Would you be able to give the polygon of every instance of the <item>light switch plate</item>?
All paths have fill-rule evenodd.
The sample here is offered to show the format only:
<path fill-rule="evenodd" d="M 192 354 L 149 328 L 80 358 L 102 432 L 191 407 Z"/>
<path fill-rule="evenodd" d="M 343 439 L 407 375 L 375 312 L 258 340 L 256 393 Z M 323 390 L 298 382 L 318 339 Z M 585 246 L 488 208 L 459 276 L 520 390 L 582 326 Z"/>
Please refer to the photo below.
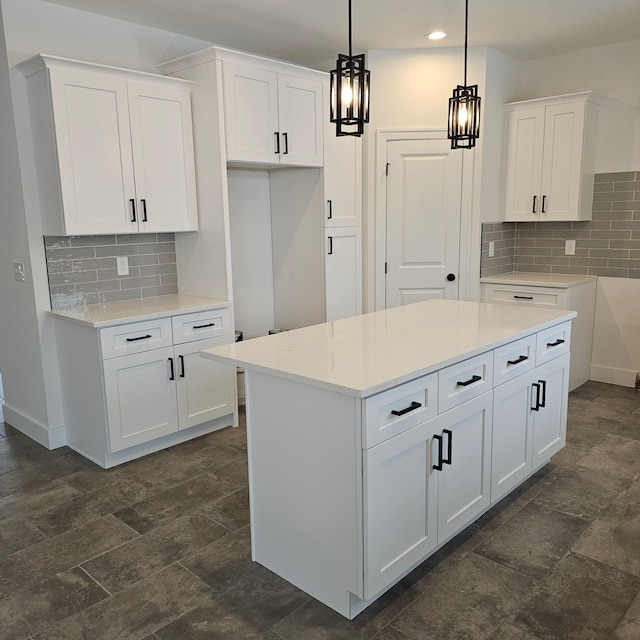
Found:
<path fill-rule="evenodd" d="M 26 282 L 26 275 L 25 270 L 24 263 L 18 262 L 13 262 L 13 269 L 15 280 L 19 282 Z"/>
<path fill-rule="evenodd" d="M 490 257 L 494 257 L 495 255 L 495 243 L 494 241 L 490 241 L 489 243 L 488 252 L 488 256 Z"/>
<path fill-rule="evenodd" d="M 571 240 L 567 239 L 565 242 L 565 255 L 575 255 L 576 247 L 576 241 L 575 239 Z"/>
<path fill-rule="evenodd" d="M 128 256 L 120 256 L 116 257 L 117 269 L 117 274 L 120 276 L 128 275 L 129 273 Z"/>

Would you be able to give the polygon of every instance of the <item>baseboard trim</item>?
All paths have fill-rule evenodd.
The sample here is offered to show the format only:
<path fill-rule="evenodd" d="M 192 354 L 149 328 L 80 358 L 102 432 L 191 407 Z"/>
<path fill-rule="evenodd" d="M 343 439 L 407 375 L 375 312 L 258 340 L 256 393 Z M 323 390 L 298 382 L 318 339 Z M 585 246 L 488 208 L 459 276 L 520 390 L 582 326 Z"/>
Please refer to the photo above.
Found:
<path fill-rule="evenodd" d="M 64 426 L 49 428 L 45 425 L 37 421 L 18 410 L 5 403 L 3 409 L 5 423 L 13 427 L 48 449 L 55 449 L 66 445 L 66 431 Z"/>
<path fill-rule="evenodd" d="M 615 368 L 597 365 L 591 365 L 590 372 L 590 379 L 595 381 L 629 387 L 635 387 L 636 371 Z"/>

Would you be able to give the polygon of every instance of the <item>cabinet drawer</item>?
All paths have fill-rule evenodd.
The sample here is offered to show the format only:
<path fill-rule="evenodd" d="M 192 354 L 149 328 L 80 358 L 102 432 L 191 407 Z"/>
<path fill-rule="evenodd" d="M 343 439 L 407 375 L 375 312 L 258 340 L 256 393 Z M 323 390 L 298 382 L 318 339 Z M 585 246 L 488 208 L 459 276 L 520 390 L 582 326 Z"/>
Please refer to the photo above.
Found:
<path fill-rule="evenodd" d="M 505 345 L 494 350 L 494 387 L 502 384 L 522 374 L 531 370 L 535 367 L 536 342 L 536 335 L 534 334 Z"/>
<path fill-rule="evenodd" d="M 566 289 L 562 289 L 547 287 L 496 285 L 491 284 L 483 284 L 483 301 L 490 303 L 507 303 L 547 308 L 556 308 L 563 309 L 567 308 L 568 302 L 568 294 Z"/>
<path fill-rule="evenodd" d="M 560 355 L 569 352 L 570 348 L 570 344 L 571 322 L 566 322 L 541 331 L 537 334 L 536 357 L 536 367 L 544 363 L 555 358 Z"/>
<path fill-rule="evenodd" d="M 231 317 L 230 309 L 224 308 L 215 310 L 186 314 L 172 317 L 171 319 L 173 330 L 173 340 L 174 344 L 180 344 L 193 341 L 232 334 Z"/>
<path fill-rule="evenodd" d="M 492 389 L 493 383 L 493 352 L 488 352 L 442 369 L 438 373 L 439 378 L 438 385 L 438 408 L 440 413 L 444 412 L 477 396 Z"/>
<path fill-rule="evenodd" d="M 172 345 L 171 319 L 169 317 L 109 327 L 100 330 L 100 340 L 103 359 L 142 352 Z"/>
<path fill-rule="evenodd" d="M 368 449 L 433 417 L 437 414 L 437 397 L 438 373 L 433 373 L 370 397 L 363 401 L 363 422 L 365 426 L 363 438 L 363 448 Z"/>

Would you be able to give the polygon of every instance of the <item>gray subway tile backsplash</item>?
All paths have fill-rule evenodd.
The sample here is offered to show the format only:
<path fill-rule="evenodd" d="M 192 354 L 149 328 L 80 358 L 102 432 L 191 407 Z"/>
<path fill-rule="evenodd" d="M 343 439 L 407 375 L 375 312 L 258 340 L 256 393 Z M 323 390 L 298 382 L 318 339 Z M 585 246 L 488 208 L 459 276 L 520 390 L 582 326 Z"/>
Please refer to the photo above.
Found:
<path fill-rule="evenodd" d="M 514 271 L 552 273 L 562 273 L 630 278 L 640 278 L 640 186 L 640 171 L 595 174 L 594 183 L 593 220 L 577 222 L 485 223 L 482 228 L 482 243 L 481 276 L 491 276 Z M 507 237 L 511 239 L 506 255 L 497 254 L 498 238 Z M 564 244 L 567 239 L 576 239 L 576 253 L 572 256 L 564 255 Z M 489 241 L 495 241 L 496 252 L 494 257 L 488 258 Z"/>
<path fill-rule="evenodd" d="M 56 309 L 91 304 L 135 299 L 177 293 L 177 271 L 174 234 L 170 233 L 133 234 L 89 236 L 46 236 L 44 239 L 52 309 Z M 128 256 L 129 274 L 125 276 L 117 276 L 116 256 Z"/>

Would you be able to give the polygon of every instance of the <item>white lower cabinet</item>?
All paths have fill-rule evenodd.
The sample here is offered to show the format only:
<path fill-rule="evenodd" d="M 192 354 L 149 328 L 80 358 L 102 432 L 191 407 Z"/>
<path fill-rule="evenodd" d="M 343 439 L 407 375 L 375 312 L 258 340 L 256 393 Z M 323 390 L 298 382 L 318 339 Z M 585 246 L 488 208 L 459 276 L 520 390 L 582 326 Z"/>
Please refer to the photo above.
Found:
<path fill-rule="evenodd" d="M 489 478 L 491 447 L 491 394 L 487 393 L 363 452 L 365 516 L 365 599 L 374 596 L 483 512 L 490 503 Z"/>

